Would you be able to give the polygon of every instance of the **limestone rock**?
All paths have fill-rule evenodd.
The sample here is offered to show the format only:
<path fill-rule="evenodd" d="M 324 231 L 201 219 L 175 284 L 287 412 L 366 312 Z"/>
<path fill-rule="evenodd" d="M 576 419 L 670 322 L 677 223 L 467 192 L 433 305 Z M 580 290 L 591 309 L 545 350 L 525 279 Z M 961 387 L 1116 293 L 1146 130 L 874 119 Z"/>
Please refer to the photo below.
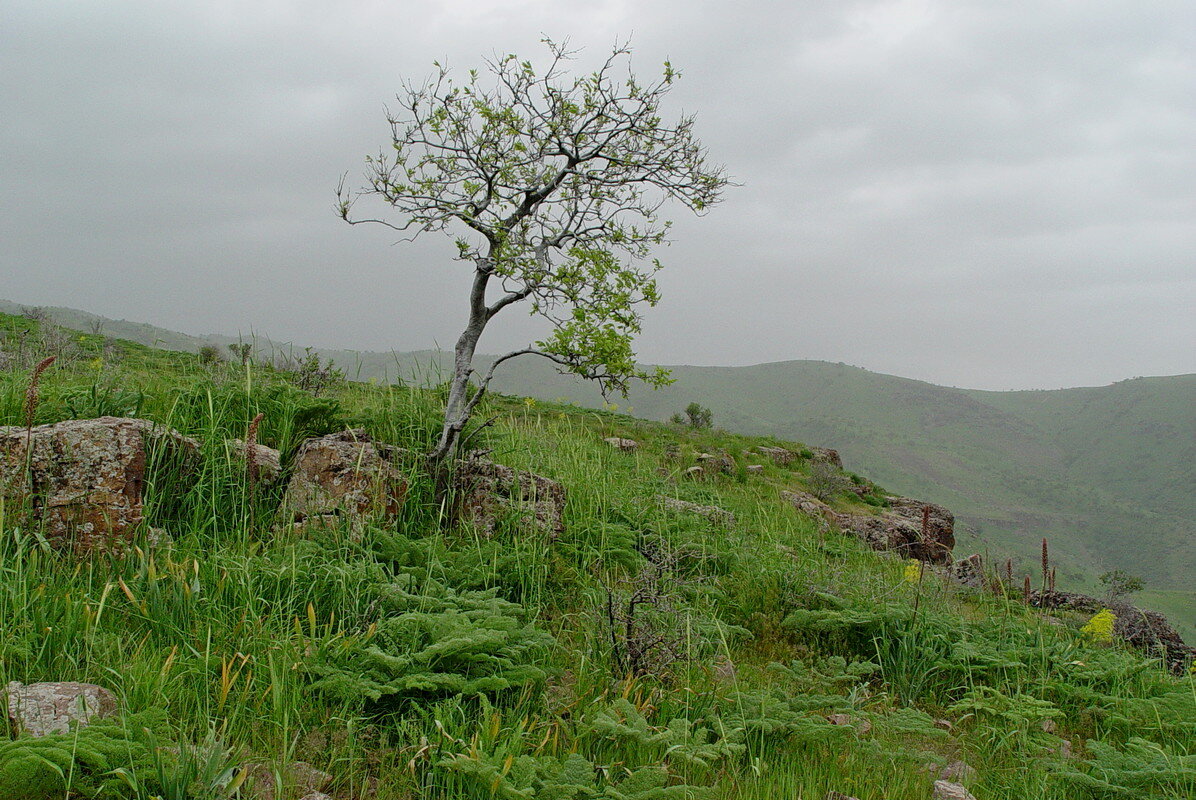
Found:
<path fill-rule="evenodd" d="M 839 469 L 843 469 L 843 463 L 839 454 L 836 450 L 828 448 L 812 447 L 811 450 L 813 454 L 813 460 L 827 463 L 833 465 Z"/>
<path fill-rule="evenodd" d="M 705 478 L 707 474 L 703 467 L 695 465 L 686 469 L 684 473 L 688 478 L 699 480 Z"/>
<path fill-rule="evenodd" d="M 77 553 L 117 552 L 130 543 L 143 519 L 143 491 L 150 473 L 174 468 L 185 475 L 199 458 L 199 442 L 145 419 L 102 417 L 95 419 L 65 421 L 33 428 L 28 435 L 29 452 L 27 469 L 27 432 L 22 427 L 0 427 L 0 495 L 22 502 L 33 495 L 35 520 L 40 523 L 47 542 L 59 549 L 71 549 Z"/>
<path fill-rule="evenodd" d="M 707 506 L 682 500 L 664 495 L 656 495 L 655 500 L 662 508 L 683 513 L 695 514 L 713 523 L 729 527 L 733 527 L 737 521 L 733 513 L 715 506 Z"/>
<path fill-rule="evenodd" d="M 279 451 L 264 445 L 256 443 L 251 446 L 247 452 L 246 443 L 240 439 L 233 439 L 226 443 L 231 457 L 237 462 L 244 463 L 248 467 L 256 470 L 257 480 L 264 485 L 272 484 L 277 479 L 281 472 L 281 455 Z"/>
<path fill-rule="evenodd" d="M 313 792 L 303 796 L 300 800 L 333 800 L 330 796 L 321 792 Z"/>
<path fill-rule="evenodd" d="M 764 465 L 754 464 L 746 466 L 746 472 L 750 474 L 759 474 L 763 473 L 765 468 Z"/>
<path fill-rule="evenodd" d="M 781 447 L 763 446 L 758 446 L 754 449 L 759 453 L 768 457 L 776 464 L 780 466 L 786 466 L 794 462 L 798 458 L 797 454 L 787 449 Z"/>
<path fill-rule="evenodd" d="M 522 524 L 534 527 L 548 534 L 554 540 L 564 529 L 563 514 L 566 501 L 566 490 L 560 483 L 530 472 L 517 470 L 491 461 L 479 455 L 472 455 L 461 463 L 457 478 L 459 512 L 462 519 L 475 525 L 488 536 L 493 534 L 500 518 L 507 514 L 515 514 Z"/>
<path fill-rule="evenodd" d="M 826 716 L 827 721 L 836 726 L 849 726 L 854 728 L 856 732 L 861 735 L 866 734 L 872 730 L 872 724 L 868 719 L 864 718 L 857 719 L 851 715 L 842 713 L 837 713 Z"/>
<path fill-rule="evenodd" d="M 974 796 L 963 786 L 957 783 L 945 780 L 938 780 L 934 782 L 933 795 L 934 800 L 975 800 Z"/>
<path fill-rule="evenodd" d="M 857 798 L 834 791 L 828 791 L 823 800 L 857 800 Z"/>
<path fill-rule="evenodd" d="M 396 465 L 403 451 L 399 448 L 374 441 L 362 430 L 355 429 L 306 440 L 299 449 L 282 504 L 284 516 L 301 522 L 309 516 L 340 513 L 355 516 L 378 514 L 384 517 L 395 517 L 403 504 L 407 489 L 407 482 Z"/>
<path fill-rule="evenodd" d="M 639 443 L 634 440 L 617 437 L 608 437 L 603 440 L 613 448 L 625 452 L 636 452 L 639 448 Z"/>
<path fill-rule="evenodd" d="M 16 728 L 37 737 L 49 734 L 69 732 L 72 723 L 87 725 L 90 721 L 116 715 L 118 706 L 115 696 L 108 690 L 93 684 L 70 682 L 50 682 L 25 685 L 14 681 L 6 686 L 8 717 Z"/>

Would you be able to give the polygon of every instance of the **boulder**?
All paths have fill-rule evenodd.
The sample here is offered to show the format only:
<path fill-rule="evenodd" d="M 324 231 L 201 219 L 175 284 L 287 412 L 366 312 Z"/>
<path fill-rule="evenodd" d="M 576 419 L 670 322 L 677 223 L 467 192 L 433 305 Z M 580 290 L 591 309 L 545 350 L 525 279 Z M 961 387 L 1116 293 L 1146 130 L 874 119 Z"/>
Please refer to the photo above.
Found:
<path fill-rule="evenodd" d="M 735 515 L 724 509 L 714 506 L 707 506 L 682 500 L 664 495 L 656 495 L 655 500 L 660 507 L 672 511 L 693 514 L 703 518 L 715 524 L 731 527 L 735 526 L 736 520 Z"/>
<path fill-rule="evenodd" d="M 608 437 L 603 440 L 613 448 L 623 452 L 636 452 L 639 448 L 639 443 L 634 440 L 616 437 Z"/>
<path fill-rule="evenodd" d="M 776 464 L 780 466 L 787 466 L 797 459 L 797 454 L 787 449 L 781 447 L 763 446 L 756 446 L 755 451 L 769 458 Z"/>
<path fill-rule="evenodd" d="M 684 475 L 692 479 L 699 480 L 704 479 L 707 475 L 707 471 L 701 466 L 695 465 L 687 468 L 684 472 Z"/>
<path fill-rule="evenodd" d="M 920 537 L 925 539 L 929 548 L 938 548 L 942 551 L 939 557 L 927 558 L 923 560 L 942 562 L 955 545 L 954 528 L 954 515 L 943 506 L 907 497 L 889 497 L 889 512 L 908 521 L 917 527 Z"/>
<path fill-rule="evenodd" d="M 566 501 L 566 490 L 560 483 L 530 472 L 517 470 L 491 461 L 475 453 L 464 460 L 459 467 L 456 479 L 459 514 L 464 521 L 471 523 L 488 536 L 495 532 L 499 519 L 509 514 L 515 515 L 521 525 L 533 527 L 548 534 L 554 541 L 564 529 L 563 514 Z"/>
<path fill-rule="evenodd" d="M 843 469 L 843 463 L 839 454 L 836 450 L 828 448 L 812 447 L 810 449 L 812 453 L 812 460 L 818 462 L 822 462 L 830 464 L 841 470 Z"/>
<path fill-rule="evenodd" d="M 25 685 L 14 681 L 6 686 L 8 716 L 14 728 L 36 737 L 59 733 L 68 733 L 73 722 L 83 727 L 93 720 L 114 716 L 118 709 L 116 698 L 109 690 L 93 684 L 70 682 L 50 682 Z"/>
<path fill-rule="evenodd" d="M 239 439 L 234 439 L 226 442 L 230 457 L 235 461 L 245 463 L 247 468 L 256 471 L 257 481 L 263 485 L 272 484 L 279 476 L 281 472 L 281 455 L 279 451 L 264 445 L 255 443 L 247 450 L 245 441 Z"/>
<path fill-rule="evenodd" d="M 400 448 L 374 441 L 362 430 L 354 429 L 307 440 L 301 445 L 295 458 L 291 478 L 287 486 L 282 505 L 283 518 L 302 522 L 309 516 L 340 514 L 361 517 L 374 514 L 389 518 L 397 515 L 405 499 L 407 483 L 397 464 L 404 451 Z"/>
<path fill-rule="evenodd" d="M 753 465 L 749 465 L 745 467 L 747 474 L 762 474 L 765 468 L 764 465 L 754 464 Z"/>
<path fill-rule="evenodd" d="M 938 780 L 934 782 L 933 795 L 934 800 L 975 800 L 974 796 L 963 786 L 957 783 L 945 780 Z"/>
<path fill-rule="evenodd" d="M 836 726 L 846 726 L 853 727 L 858 735 L 866 734 L 872 730 L 872 723 L 866 718 L 856 718 L 851 715 L 842 713 L 837 713 L 826 716 L 827 721 Z"/>
<path fill-rule="evenodd" d="M 133 539 L 143 520 L 144 489 L 150 472 L 161 472 L 173 468 L 181 475 L 189 473 L 199 456 L 199 442 L 145 419 L 102 417 L 88 420 L 72 420 L 36 427 L 29 431 L 20 427 L 0 427 L 0 495 L 22 502 L 32 498 L 33 514 L 48 542 L 57 549 L 71 549 L 77 553 L 122 551 Z"/>

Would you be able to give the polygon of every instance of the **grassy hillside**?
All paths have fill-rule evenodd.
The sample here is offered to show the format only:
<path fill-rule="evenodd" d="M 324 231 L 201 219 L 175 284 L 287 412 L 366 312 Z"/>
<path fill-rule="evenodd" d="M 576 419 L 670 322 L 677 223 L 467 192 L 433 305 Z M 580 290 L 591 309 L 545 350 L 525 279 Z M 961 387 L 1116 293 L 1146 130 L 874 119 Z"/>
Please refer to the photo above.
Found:
<path fill-rule="evenodd" d="M 1196 637 L 1196 485 L 1196 375 L 1133 379 L 1105 387 L 1023 392 L 990 392 L 954 389 L 826 362 L 789 361 L 742 368 L 672 366 L 676 384 L 661 391 L 636 390 L 620 405 L 639 417 L 664 420 L 693 400 L 714 409 L 716 425 L 730 431 L 806 441 L 839 449 L 849 468 L 897 491 L 944 504 L 956 512 L 961 527 L 960 548 L 1033 562 L 1045 536 L 1059 556 L 1061 574 L 1072 587 L 1094 589 L 1098 574 L 1117 567 L 1145 577 L 1153 600 L 1191 639 Z M 499 390 L 549 400 L 566 398 L 582 406 L 602 407 L 604 400 L 592 386 L 559 375 L 545 363 L 524 359 L 505 364 L 496 383 Z M 426 379 L 436 374 L 441 356 L 431 352 L 397 354 L 320 350 L 358 380 Z M 191 337 L 134 323 L 101 320 L 108 335 L 127 336 L 143 343 L 166 342 L 192 352 L 204 343 L 236 341 L 228 337 Z M 54 319 L 85 329 L 94 319 L 83 312 L 51 308 Z M 257 341 L 263 356 L 297 349 L 262 338 Z"/>
<path fill-rule="evenodd" d="M 479 435 L 496 460 L 559 480 L 568 491 L 563 533 L 554 538 L 511 518 L 488 537 L 445 512 L 418 457 L 436 432 L 437 394 L 403 387 L 344 384 L 319 399 L 293 386 L 293 376 L 264 366 L 204 365 L 197 357 L 84 334 L 67 336 L 29 321 L 0 316 L 6 351 L 19 339 L 23 356 L 0 373 L 0 424 L 24 425 L 28 365 L 53 348 L 61 358 L 44 376 L 35 421 L 136 412 L 203 441 L 201 467 L 187 474 L 157 473 L 147 485 L 150 522 L 170 535 L 123 554 L 83 561 L 47 547 L 18 504 L 0 512 L 0 681 L 80 680 L 114 689 L 124 709 L 120 721 L 35 741 L 0 730 L 0 797 L 33 800 L 84 797 L 174 800 L 250 796 L 247 765 L 257 763 L 284 780 L 279 799 L 300 796 L 286 781 L 296 760 L 330 773 L 335 800 L 542 798 L 628 800 L 820 798 L 835 790 L 866 800 L 925 800 L 931 796 L 931 765 L 962 759 L 978 771 L 968 782 L 977 799 L 1189 798 L 1196 790 L 1196 683 L 1081 630 L 1084 617 L 1045 618 L 1013 598 L 967 591 L 826 529 L 779 499 L 780 491 L 808 486 L 810 461 L 781 467 L 753 456 L 750 447 L 776 439 L 684 430 L 618 414 L 523 398 L 493 397 L 482 414 L 494 423 Z M 301 439 L 352 425 L 410 451 L 408 498 L 398 518 L 298 532 L 275 524 L 282 483 L 251 491 L 243 465 L 222 445 L 262 412 L 261 441 L 282 451 L 284 476 Z M 691 482 L 679 474 L 702 451 L 725 451 L 736 463 L 731 473 Z M 730 526 L 659 506 L 658 493 L 733 512 Z M 639 670 L 626 669 L 629 646 L 660 641 Z M 641 448 L 625 454 L 602 442 L 607 435 L 634 438 Z M 634 596 L 643 601 L 628 624 L 611 616 Z M 837 506 L 868 509 L 848 492 L 833 499 Z"/>

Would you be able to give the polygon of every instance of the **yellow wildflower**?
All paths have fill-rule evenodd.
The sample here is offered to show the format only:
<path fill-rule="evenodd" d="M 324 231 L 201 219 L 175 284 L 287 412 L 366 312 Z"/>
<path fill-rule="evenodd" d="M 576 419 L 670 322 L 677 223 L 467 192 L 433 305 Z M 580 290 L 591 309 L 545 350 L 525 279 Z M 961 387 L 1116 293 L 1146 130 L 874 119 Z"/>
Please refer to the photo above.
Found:
<path fill-rule="evenodd" d="M 1097 641 L 1104 642 L 1112 641 L 1114 629 L 1117 621 L 1117 617 L 1112 610 L 1106 608 L 1096 614 L 1081 628 L 1081 632 Z"/>
<path fill-rule="evenodd" d="M 535 399 L 531 397 L 526 397 L 523 402 L 528 409 L 535 407 L 536 403 Z"/>
<path fill-rule="evenodd" d="M 906 582 L 915 584 L 919 582 L 922 570 L 922 565 L 920 561 L 912 559 L 907 562 L 904 569 L 903 580 Z"/>

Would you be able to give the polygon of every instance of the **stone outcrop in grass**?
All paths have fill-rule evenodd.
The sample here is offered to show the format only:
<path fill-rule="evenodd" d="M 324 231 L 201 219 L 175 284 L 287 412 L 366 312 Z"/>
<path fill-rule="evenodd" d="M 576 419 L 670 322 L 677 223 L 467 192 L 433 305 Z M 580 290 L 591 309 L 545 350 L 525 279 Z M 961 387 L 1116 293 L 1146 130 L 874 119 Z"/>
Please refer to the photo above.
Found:
<path fill-rule="evenodd" d="M 35 737 L 68 733 L 74 725 L 85 725 L 94 720 L 114 716 L 118 709 L 116 698 L 109 690 L 93 684 L 70 682 L 48 682 L 25 685 L 14 681 L 6 686 L 8 718 L 14 729 Z"/>
<path fill-rule="evenodd" d="M 0 427 L 0 491 L 8 501 L 30 502 L 35 524 L 40 524 L 42 534 L 53 547 L 83 553 L 101 551 L 119 552 L 131 542 L 144 518 L 144 492 L 150 472 L 163 473 L 173 469 L 183 475 L 193 467 L 199 456 L 199 442 L 145 419 L 102 417 L 94 419 L 70 420 L 29 429 L 14 426 Z"/>
<path fill-rule="evenodd" d="M 403 449 L 373 441 L 363 430 L 354 429 L 307 440 L 300 446 L 282 504 L 283 517 L 301 521 L 311 517 L 337 514 L 358 517 L 373 515 L 392 518 L 398 514 L 407 493 L 407 481 L 397 465 Z"/>
<path fill-rule="evenodd" d="M 520 527 L 533 527 L 555 539 L 564 529 L 563 515 L 566 498 L 565 488 L 557 482 L 531 472 L 518 470 L 489 460 L 479 454 L 473 454 L 460 463 L 456 477 L 457 502 L 460 519 L 475 526 L 486 535 L 492 535 L 502 520 L 507 519 Z"/>

